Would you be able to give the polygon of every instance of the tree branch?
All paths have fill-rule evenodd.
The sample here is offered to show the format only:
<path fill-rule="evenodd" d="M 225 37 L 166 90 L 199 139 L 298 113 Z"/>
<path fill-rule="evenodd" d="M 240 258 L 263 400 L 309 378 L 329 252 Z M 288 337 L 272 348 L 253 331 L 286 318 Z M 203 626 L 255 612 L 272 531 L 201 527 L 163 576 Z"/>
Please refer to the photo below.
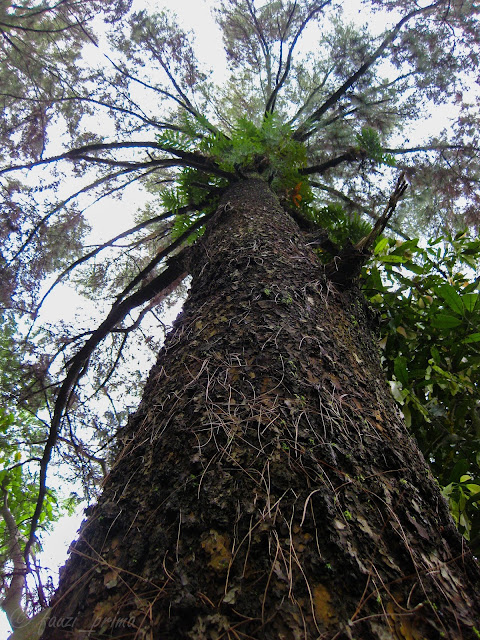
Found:
<path fill-rule="evenodd" d="M 378 219 L 372 211 L 364 205 L 355 201 L 340 191 L 330 186 L 314 181 L 310 181 L 310 186 L 320 189 L 332 195 L 341 200 L 352 209 L 355 210 L 360 211 L 365 214 L 376 223 Z M 410 240 L 409 236 L 387 224 L 387 227 L 394 233 L 406 241 Z"/>
<path fill-rule="evenodd" d="M 71 201 L 78 197 L 80 195 L 89 191 L 111 179 L 114 179 L 122 175 L 131 171 L 130 169 L 123 169 L 119 171 L 100 178 L 83 188 L 74 193 L 57 205 L 44 216 L 33 228 L 28 235 L 26 239 L 10 261 L 7 263 L 10 264 L 17 259 L 20 254 L 26 248 L 33 238 L 41 228 L 52 216 L 66 206 Z"/>
<path fill-rule="evenodd" d="M 421 145 L 416 147 L 398 148 L 387 148 L 383 149 L 384 152 L 396 155 L 424 152 L 438 151 L 440 152 L 447 151 L 457 151 L 472 152 L 476 153 L 480 152 L 480 148 L 474 145 L 452 144 L 447 144 L 439 143 L 437 144 L 433 144 Z"/>
<path fill-rule="evenodd" d="M 371 232 L 354 245 L 354 249 L 365 252 L 369 251 L 376 239 L 384 230 L 394 212 L 399 201 L 409 186 L 405 179 L 405 173 L 402 171 L 398 179 L 394 190 L 390 197 L 387 205 L 382 214 L 377 220 Z"/>
<path fill-rule="evenodd" d="M 255 30 L 257 34 L 265 61 L 265 65 L 267 74 L 267 90 L 270 91 L 272 83 L 272 73 L 271 54 L 269 45 L 257 18 L 255 6 L 251 0 L 247 0 L 247 8 L 254 25 Z M 262 86 L 262 93 L 265 93 Z"/>
<path fill-rule="evenodd" d="M 306 27 L 312 18 L 329 4 L 333 1 L 331 0 L 326 0 L 318 6 L 314 7 L 303 21 L 297 31 L 289 48 L 285 65 L 285 69 L 280 80 L 278 80 L 280 70 L 280 66 L 277 75 L 277 80 L 276 85 L 267 102 L 265 109 L 265 115 L 274 111 L 277 97 L 278 94 L 288 77 L 290 70 L 294 50 L 298 40 Z M 293 9 L 292 13 L 289 20 L 293 17 Z"/>
<path fill-rule="evenodd" d="M 293 139 L 304 142 L 316 131 L 315 123 L 319 121 L 325 112 L 329 110 L 346 92 L 350 87 L 356 83 L 359 78 L 363 76 L 382 55 L 386 48 L 395 40 L 402 28 L 409 20 L 418 15 L 428 12 L 440 4 L 440 0 L 423 8 L 414 9 L 404 16 L 387 35 L 377 49 L 369 56 L 364 64 L 354 73 L 317 109 L 301 124 L 293 134 Z"/>
<path fill-rule="evenodd" d="M 293 125 L 293 124 L 309 107 L 311 103 L 320 90 L 324 87 L 329 77 L 333 70 L 333 66 L 325 73 L 323 78 L 320 83 L 313 88 L 310 92 L 305 101 L 292 118 L 288 122 L 289 125 Z"/>
<path fill-rule="evenodd" d="M 78 266 L 92 258 L 105 249 L 111 246 L 116 242 L 121 239 L 137 232 L 148 226 L 169 218 L 175 215 L 187 213 L 193 209 L 190 207 L 183 207 L 176 212 L 171 211 L 161 214 L 139 224 L 117 235 L 78 259 L 69 265 L 56 279 L 44 295 L 37 306 L 34 313 L 36 318 L 43 303 L 55 286 L 61 282 L 65 276 Z"/>
<path fill-rule="evenodd" d="M 352 162 L 358 160 L 364 159 L 366 156 L 365 152 L 360 149 L 350 149 L 350 150 L 336 157 L 317 165 L 315 165 L 301 169 L 300 172 L 303 175 L 310 175 L 316 173 L 322 174 L 328 170 L 335 167 L 344 162 Z"/>
<path fill-rule="evenodd" d="M 156 266 L 166 257 L 172 253 L 175 249 L 186 241 L 191 234 L 193 232 L 205 224 L 213 215 L 214 211 L 203 216 L 197 220 L 180 236 L 164 249 L 157 254 L 148 264 L 127 286 L 117 297 L 113 306 L 114 308 L 119 305 L 125 296 L 132 291 L 137 284 L 141 283 Z"/>
<path fill-rule="evenodd" d="M 342 288 L 348 288 L 357 279 L 361 272 L 363 266 L 371 255 L 371 247 L 377 238 L 383 231 L 396 208 L 398 202 L 405 192 L 408 186 L 403 171 L 398 179 L 394 190 L 389 199 L 388 203 L 380 217 L 376 222 L 370 233 L 353 246 L 350 242 L 343 247 L 338 255 L 336 255 L 332 261 L 325 265 L 325 273 L 331 282 Z"/>
<path fill-rule="evenodd" d="M 9 558 L 13 564 L 12 578 L 1 605 L 8 619 L 9 623 L 14 630 L 27 624 L 29 619 L 22 606 L 22 601 L 25 584 L 25 577 L 27 570 L 27 565 L 24 559 L 21 548 L 19 531 L 12 513 L 8 505 L 7 477 L 3 481 L 1 488 L 3 496 L 0 512 L 5 522 L 7 534 L 7 542 Z"/>
<path fill-rule="evenodd" d="M 188 255 L 191 247 L 187 247 L 178 254 L 169 259 L 167 268 L 149 283 L 119 303 L 114 304 L 106 318 L 94 332 L 72 360 L 66 376 L 59 390 L 55 404 L 54 412 L 40 467 L 39 490 L 36 506 L 32 519 L 29 538 L 26 544 L 24 555 L 25 560 L 28 566 L 28 556 L 35 539 L 35 535 L 47 490 L 46 485 L 47 470 L 50 459 L 58 438 L 61 421 L 68 403 L 69 398 L 80 377 L 85 371 L 89 360 L 94 350 L 99 344 L 118 323 L 122 321 L 131 310 L 161 293 L 167 294 L 177 284 L 186 277 L 188 269 Z"/>
<path fill-rule="evenodd" d="M 162 147 L 156 142 L 148 141 L 126 142 L 102 143 L 95 143 L 72 149 L 60 154 L 28 163 L 6 167 L 0 170 L 0 175 L 17 170 L 26 170 L 64 160 L 82 160 L 87 162 L 103 164 L 118 167 L 124 167 L 130 170 L 140 169 L 155 166 L 169 167 L 174 166 L 187 166 L 230 179 L 234 178 L 234 174 L 220 169 L 217 163 L 202 154 L 184 151 L 168 146 Z M 102 158 L 86 155 L 88 152 L 118 149 L 125 148 L 152 148 L 169 153 L 183 162 L 178 162 L 170 158 L 153 159 L 145 162 L 136 162 Z"/>
<path fill-rule="evenodd" d="M 200 115 L 188 98 L 181 90 L 168 68 L 160 57 L 156 56 L 157 59 L 175 88 L 181 97 L 181 99 L 168 91 L 159 87 L 150 84 L 132 75 L 127 71 L 118 66 L 110 57 L 105 56 L 115 69 L 125 77 L 149 89 L 175 101 L 177 104 L 190 113 L 198 120 L 200 119 Z M 209 123 L 207 127 L 212 133 L 217 134 L 219 133 L 218 129 Z"/>

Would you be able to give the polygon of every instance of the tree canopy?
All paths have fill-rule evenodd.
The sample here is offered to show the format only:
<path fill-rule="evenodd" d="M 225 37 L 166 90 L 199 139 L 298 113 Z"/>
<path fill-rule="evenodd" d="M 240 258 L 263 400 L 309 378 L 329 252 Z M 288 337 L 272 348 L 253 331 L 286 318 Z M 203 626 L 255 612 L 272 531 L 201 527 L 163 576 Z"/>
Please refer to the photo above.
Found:
<path fill-rule="evenodd" d="M 123 424 L 126 404 L 131 404 L 146 374 L 134 359 L 139 345 L 155 352 L 161 339 L 159 305 L 167 306 L 188 272 L 191 249 L 228 186 L 246 175 L 259 175 L 267 180 L 329 268 L 338 271 L 337 284 L 343 286 L 341 260 L 357 255 L 364 291 L 378 311 L 384 361 L 394 394 L 449 500 L 460 530 L 477 545 L 480 531 L 480 438 L 478 408 L 479 333 L 478 272 L 480 244 L 472 238 L 478 227 L 478 98 L 475 91 L 479 64 L 480 8 L 469 0 L 364 0 L 350 16 L 351 3 L 329 0 L 222 0 L 212 3 L 225 48 L 228 69 L 222 87 L 197 58 L 194 37 L 167 11 L 153 13 L 128 2 L 24 1 L 1 3 L 2 61 L 0 67 L 2 165 L 0 172 L 2 205 L 0 266 L 2 308 L 22 331 L 12 340 L 23 375 L 14 380 L 2 356 L 1 393 L 8 393 L 14 411 L 37 413 L 43 422 L 23 421 L 25 443 L 21 460 L 5 458 L 13 488 L 20 469 L 33 474 L 35 494 L 15 515 L 25 537 L 21 547 L 27 566 L 54 496 L 47 484 L 48 465 L 66 460 L 88 492 L 95 491 L 113 453 L 111 443 Z M 70 282 L 92 301 L 99 301 L 104 320 L 96 324 L 48 323 L 42 318 L 42 302 L 62 283 Z M 149 196 L 129 229 L 115 229 L 115 198 L 136 184 Z M 112 206 L 111 238 L 91 245 L 86 212 L 95 203 Z M 445 126 L 435 128 L 434 113 L 442 107 L 450 116 Z"/>

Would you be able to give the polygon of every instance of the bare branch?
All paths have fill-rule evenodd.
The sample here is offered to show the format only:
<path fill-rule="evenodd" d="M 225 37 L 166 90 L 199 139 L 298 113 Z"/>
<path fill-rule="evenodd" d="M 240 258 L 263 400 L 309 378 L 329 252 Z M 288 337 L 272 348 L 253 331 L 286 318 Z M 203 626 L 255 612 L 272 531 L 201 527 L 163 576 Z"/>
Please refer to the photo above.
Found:
<path fill-rule="evenodd" d="M 74 269 L 92 258 L 105 249 L 114 245 L 114 243 L 147 227 L 177 215 L 182 215 L 194 211 L 198 211 L 210 203 L 212 198 L 208 197 L 197 205 L 189 205 L 182 207 L 175 211 L 169 211 L 142 222 L 112 238 L 70 264 L 56 279 L 41 299 L 36 308 L 33 316 L 36 317 L 42 305 L 47 297 L 58 284 Z M 175 246 L 169 245 L 168 249 L 174 250 Z M 154 268 L 158 262 L 157 262 L 150 268 Z M 144 274 L 141 279 L 146 276 Z"/>
<path fill-rule="evenodd" d="M 430 144 L 422 145 L 416 147 L 396 148 L 384 148 L 385 153 L 396 154 L 398 155 L 405 154 L 436 151 L 440 152 L 447 151 L 454 151 L 471 152 L 476 153 L 480 152 L 480 147 L 473 145 L 453 144 L 434 143 Z"/>
<path fill-rule="evenodd" d="M 342 288 L 347 288 L 355 281 L 360 274 L 363 266 L 369 258 L 371 254 L 371 248 L 376 239 L 383 231 L 396 208 L 398 202 L 405 192 L 408 185 L 405 179 L 405 175 L 402 171 L 398 179 L 394 190 L 389 199 L 388 203 L 380 217 L 376 222 L 370 233 L 354 245 L 347 243 L 341 250 L 338 255 L 335 255 L 333 260 L 325 265 L 325 274 L 333 283 Z"/>
<path fill-rule="evenodd" d="M 134 289 L 137 284 L 141 283 L 156 266 L 179 246 L 183 244 L 193 232 L 205 224 L 212 216 L 214 212 L 212 212 L 201 217 L 193 224 L 180 236 L 164 249 L 157 254 L 148 264 L 127 286 L 117 297 L 113 306 L 114 308 L 118 305 L 123 303 L 121 301 Z"/>
<path fill-rule="evenodd" d="M 194 116 L 197 120 L 200 118 L 200 114 L 182 91 L 176 82 L 167 66 L 158 56 L 156 56 L 165 72 L 175 88 L 179 92 L 180 98 L 165 89 L 148 83 L 134 76 L 119 66 L 109 57 L 105 56 L 115 69 L 125 77 L 137 83 L 146 88 L 158 93 L 163 96 L 173 100 L 180 106 Z M 217 134 L 219 133 L 218 129 L 209 123 L 208 122 L 208 127 L 211 132 Z"/>
<path fill-rule="evenodd" d="M 329 77 L 333 70 L 333 66 L 325 73 L 323 78 L 320 83 L 313 88 L 307 97 L 305 101 L 295 114 L 288 122 L 289 125 L 292 125 L 309 107 L 313 101 L 315 97 L 321 90 L 325 85 Z"/>
<path fill-rule="evenodd" d="M 380 217 L 379 217 L 370 233 L 359 241 L 354 247 L 356 249 L 360 251 L 369 251 L 376 239 L 384 230 L 394 212 L 399 201 L 406 191 L 408 187 L 408 184 L 405 179 L 405 173 L 402 171 L 398 179 L 394 190 L 389 199 L 388 203 Z"/>
<path fill-rule="evenodd" d="M 35 310 L 35 317 L 36 317 L 44 301 L 54 288 L 58 284 L 75 268 L 92 258 L 105 249 L 114 245 L 114 243 L 121 239 L 137 232 L 148 226 L 169 218 L 179 213 L 186 213 L 192 210 L 191 207 L 184 207 L 176 212 L 171 211 L 161 214 L 139 224 L 117 235 L 78 259 L 72 263 L 60 274 L 49 288 L 40 301 Z"/>
<path fill-rule="evenodd" d="M 39 490 L 37 502 L 32 519 L 29 538 L 25 548 L 24 557 L 27 558 L 35 539 L 36 532 L 46 493 L 46 481 L 48 464 L 57 441 L 62 417 L 68 404 L 68 400 L 80 377 L 85 371 L 92 353 L 98 345 L 118 323 L 122 321 L 131 310 L 163 292 L 169 291 L 173 285 L 178 283 L 186 277 L 188 268 L 188 255 L 191 248 L 187 247 L 178 254 L 169 259 L 167 268 L 149 283 L 119 303 L 114 305 L 106 318 L 94 332 L 72 360 L 68 371 L 57 396 L 54 412 L 40 467 Z"/>
<path fill-rule="evenodd" d="M 105 459 L 94 455 L 88 452 L 83 444 L 79 441 L 66 438 L 59 436 L 58 441 L 63 443 L 73 448 L 77 454 L 78 457 L 80 458 L 84 457 L 91 461 L 96 462 L 101 467 L 103 476 L 106 477 L 108 471 Z"/>
<path fill-rule="evenodd" d="M 123 170 L 101 177 L 92 183 L 72 194 L 67 198 L 59 203 L 44 216 L 34 227 L 30 232 L 27 238 L 8 264 L 11 264 L 22 253 L 38 232 L 47 222 L 52 216 L 66 206 L 70 202 L 80 195 L 89 191 L 111 179 L 114 179 L 130 171 L 130 169 L 123 169 Z"/>
<path fill-rule="evenodd" d="M 6 167 L 0 170 L 0 175 L 19 170 L 28 170 L 40 166 L 50 164 L 64 160 L 81 160 L 87 162 L 127 168 L 129 170 L 135 170 L 154 166 L 159 167 L 187 166 L 228 178 L 233 178 L 234 174 L 223 170 L 218 167 L 217 163 L 201 154 L 184 151 L 171 147 L 162 147 L 156 142 L 149 141 L 126 142 L 102 143 L 94 143 L 66 151 L 60 154 L 28 163 Z M 170 158 L 152 159 L 142 162 L 124 161 L 87 155 L 88 152 L 111 150 L 124 148 L 152 148 L 169 153 L 182 161 L 179 162 Z"/>
<path fill-rule="evenodd" d="M 423 8 L 418 8 L 411 11 L 403 17 L 387 35 L 377 49 L 369 56 L 364 64 L 353 74 L 317 109 L 309 116 L 303 124 L 298 127 L 293 136 L 294 139 L 304 142 L 316 131 L 315 124 L 320 120 L 324 113 L 337 103 L 340 98 L 345 94 L 348 89 L 356 83 L 358 79 L 364 75 L 382 55 L 387 48 L 396 38 L 405 24 L 414 17 L 421 14 L 429 12 L 440 4 L 441 0 Z"/>
<path fill-rule="evenodd" d="M 277 96 L 289 75 L 294 50 L 298 40 L 306 27 L 312 18 L 329 4 L 330 4 L 332 0 L 327 0 L 313 8 L 302 22 L 295 35 L 289 49 L 284 71 L 282 76 L 279 81 L 280 65 L 277 75 L 277 80 L 276 85 L 267 102 L 265 109 L 265 114 L 272 113 L 274 112 Z M 293 12 L 297 3 L 295 3 L 289 21 L 293 16 Z"/>
<path fill-rule="evenodd" d="M 322 174 L 328 170 L 335 167 L 344 162 L 351 162 L 365 158 L 365 153 L 360 149 L 355 149 L 353 148 L 336 157 L 317 165 L 315 165 L 301 169 L 300 172 L 303 175 L 310 175 L 315 173 Z"/>
<path fill-rule="evenodd" d="M 247 5 L 248 11 L 252 19 L 259 41 L 265 61 L 265 65 L 267 74 L 267 91 L 271 92 L 272 78 L 272 73 L 271 54 L 269 45 L 257 18 L 256 11 L 254 4 L 251 0 L 247 0 Z"/>

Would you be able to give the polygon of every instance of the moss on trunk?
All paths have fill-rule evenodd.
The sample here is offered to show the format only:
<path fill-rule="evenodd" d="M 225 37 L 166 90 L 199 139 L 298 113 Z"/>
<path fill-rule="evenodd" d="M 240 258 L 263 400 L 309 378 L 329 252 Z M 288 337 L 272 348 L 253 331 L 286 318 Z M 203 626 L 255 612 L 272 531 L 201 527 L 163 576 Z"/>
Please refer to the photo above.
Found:
<path fill-rule="evenodd" d="M 476 638 L 480 608 L 475 592 L 480 586 L 480 572 L 458 534 L 418 448 L 406 430 L 382 374 L 368 308 L 356 287 L 340 292 L 326 280 L 321 266 L 305 243 L 295 222 L 286 215 L 264 181 L 250 180 L 232 186 L 196 249 L 191 293 L 151 372 L 140 407 L 128 424 L 122 450 L 106 482 L 101 499 L 84 524 L 63 574 L 43 640 L 123 638 L 151 638 L 157 640 L 342 638 L 373 639 Z"/>

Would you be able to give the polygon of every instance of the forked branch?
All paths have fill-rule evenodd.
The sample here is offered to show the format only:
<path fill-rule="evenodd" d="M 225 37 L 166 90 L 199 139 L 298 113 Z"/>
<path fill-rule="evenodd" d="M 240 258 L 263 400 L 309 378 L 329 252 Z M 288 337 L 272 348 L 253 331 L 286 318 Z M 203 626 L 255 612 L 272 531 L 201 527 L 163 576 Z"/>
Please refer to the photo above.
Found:
<path fill-rule="evenodd" d="M 370 256 L 370 250 L 378 236 L 382 233 L 396 208 L 398 202 L 405 192 L 408 186 L 405 179 L 405 175 L 402 171 L 398 179 L 394 190 L 382 214 L 375 224 L 371 232 L 354 245 L 350 243 L 346 244 L 330 263 L 325 266 L 325 273 L 329 280 L 338 286 L 344 288 L 348 288 L 359 276 L 362 268 Z"/>
<path fill-rule="evenodd" d="M 280 78 L 281 68 L 281 59 L 280 59 L 275 88 L 273 90 L 267 102 L 265 109 L 265 115 L 275 112 L 274 111 L 277 98 L 279 92 L 287 80 L 291 67 L 294 50 L 299 39 L 308 24 L 313 18 L 317 14 L 325 8 L 333 0 L 325 0 L 325 1 L 315 5 L 309 12 L 300 25 L 290 45 L 287 56 L 283 73 Z M 292 20 L 295 7 L 295 4 L 294 7 L 289 18 L 289 22 Z"/>
<path fill-rule="evenodd" d="M 379 217 L 370 233 L 354 245 L 355 249 L 362 251 L 369 251 L 371 247 L 377 238 L 384 230 L 394 212 L 399 201 L 408 187 L 408 183 L 405 179 L 405 173 L 402 171 L 398 179 L 394 190 L 389 199 L 388 203 L 380 217 Z"/>

